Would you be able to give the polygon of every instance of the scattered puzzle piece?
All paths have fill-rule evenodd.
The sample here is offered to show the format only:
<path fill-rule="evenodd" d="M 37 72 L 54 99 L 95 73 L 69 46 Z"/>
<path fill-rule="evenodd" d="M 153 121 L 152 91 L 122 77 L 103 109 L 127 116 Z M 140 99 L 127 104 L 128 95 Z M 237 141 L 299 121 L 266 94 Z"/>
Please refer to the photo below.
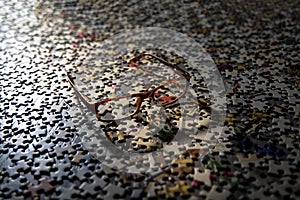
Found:
<path fill-rule="evenodd" d="M 32 198 L 39 196 L 40 192 L 47 193 L 54 190 L 55 187 L 50 183 L 54 183 L 56 181 L 53 179 L 47 179 L 43 178 L 39 180 L 39 184 L 35 185 L 31 184 L 33 183 L 28 184 L 28 189 L 23 192 L 26 194 L 28 194 L 29 193 Z"/>

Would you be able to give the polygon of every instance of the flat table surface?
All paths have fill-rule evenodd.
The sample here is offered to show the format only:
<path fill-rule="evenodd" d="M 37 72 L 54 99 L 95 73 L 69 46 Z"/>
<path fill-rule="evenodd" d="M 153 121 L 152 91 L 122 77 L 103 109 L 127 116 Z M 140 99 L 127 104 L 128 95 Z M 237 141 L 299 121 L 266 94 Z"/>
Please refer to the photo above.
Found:
<path fill-rule="evenodd" d="M 298 199 L 300 194 L 300 150 L 299 146 L 300 102 L 300 2 L 272 0 L 260 1 L 191 1 L 116 1 L 91 0 L 57 1 L 37 1 L 5 0 L 0 2 L 0 175 L 0 199 L 169 199 Z M 64 75 L 66 69 L 73 69 L 89 55 L 95 47 L 122 30 L 144 27 L 161 27 L 183 33 L 197 41 L 210 55 L 221 75 L 226 91 L 226 113 L 223 125 L 224 135 L 209 151 L 205 156 L 199 155 L 175 158 L 175 163 L 159 174 L 139 173 L 130 173 L 113 169 L 105 165 L 86 148 L 79 133 L 82 127 L 75 126 L 78 120 L 72 113 L 74 109 L 74 94 Z"/>

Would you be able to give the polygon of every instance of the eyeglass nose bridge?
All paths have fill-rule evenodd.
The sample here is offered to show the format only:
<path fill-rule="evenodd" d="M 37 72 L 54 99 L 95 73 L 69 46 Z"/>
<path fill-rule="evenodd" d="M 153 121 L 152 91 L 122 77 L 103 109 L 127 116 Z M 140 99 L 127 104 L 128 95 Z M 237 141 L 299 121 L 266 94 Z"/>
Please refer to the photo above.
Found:
<path fill-rule="evenodd" d="M 152 98 L 153 101 L 154 99 L 154 94 L 157 89 L 158 91 L 158 88 L 156 88 L 153 90 L 141 93 L 133 94 L 132 93 L 131 97 L 137 97 L 136 105 L 136 109 L 135 112 L 130 115 L 131 117 L 137 114 L 139 111 L 141 107 L 142 103 L 145 100 L 143 99 Z"/>

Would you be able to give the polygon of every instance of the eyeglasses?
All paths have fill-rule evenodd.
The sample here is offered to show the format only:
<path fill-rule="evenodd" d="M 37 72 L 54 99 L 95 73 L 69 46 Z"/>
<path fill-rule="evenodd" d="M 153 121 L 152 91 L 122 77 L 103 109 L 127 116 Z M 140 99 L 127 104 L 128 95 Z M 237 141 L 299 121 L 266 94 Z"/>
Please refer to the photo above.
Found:
<path fill-rule="evenodd" d="M 73 88 L 78 97 L 89 110 L 95 114 L 97 119 L 105 122 L 121 120 L 126 118 L 135 116 L 140 110 L 144 100 L 150 98 L 156 106 L 166 107 L 174 104 L 181 97 L 185 94 L 189 87 L 190 75 L 189 73 L 177 66 L 172 64 L 161 58 L 149 53 L 143 53 L 129 60 L 128 67 L 137 70 L 141 70 L 153 76 L 164 78 L 164 79 L 160 85 L 151 89 L 151 90 L 129 94 L 122 95 L 111 98 L 105 98 L 105 99 L 95 103 L 90 103 L 89 98 L 81 93 L 79 89 L 75 84 L 73 77 L 69 74 L 67 74 L 67 79 Z M 176 74 L 176 78 L 168 79 L 169 76 L 165 73 L 170 73 L 170 70 Z M 143 62 L 143 61 L 151 59 L 155 61 L 156 65 Z"/>

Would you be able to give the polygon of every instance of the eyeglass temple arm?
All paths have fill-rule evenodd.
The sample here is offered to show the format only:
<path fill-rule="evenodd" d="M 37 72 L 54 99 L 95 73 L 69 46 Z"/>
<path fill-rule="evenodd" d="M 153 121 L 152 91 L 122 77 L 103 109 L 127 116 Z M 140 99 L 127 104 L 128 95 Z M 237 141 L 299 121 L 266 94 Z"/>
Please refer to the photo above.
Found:
<path fill-rule="evenodd" d="M 67 78 L 74 90 L 76 94 L 84 104 L 87 108 L 95 114 L 96 114 L 96 118 L 99 118 L 99 113 L 97 111 L 98 107 L 101 105 L 106 103 L 110 101 L 117 100 L 123 98 L 129 97 L 129 96 L 133 97 L 137 97 L 140 95 L 136 94 L 120 96 L 119 97 L 106 99 L 99 102 L 93 103 L 89 103 L 89 99 L 80 92 L 78 88 L 75 84 L 72 76 L 68 74 L 67 73 Z M 139 104 L 138 106 L 140 106 Z"/>
<path fill-rule="evenodd" d="M 76 94 L 84 104 L 89 110 L 96 114 L 96 118 L 97 116 L 98 118 L 96 110 L 97 110 L 97 109 L 100 104 L 98 105 L 93 103 L 89 103 L 88 100 L 89 100 L 88 97 L 84 96 L 79 90 L 77 86 L 75 84 L 73 78 L 70 74 L 67 74 L 67 79 L 73 88 Z"/>
<path fill-rule="evenodd" d="M 147 53 L 143 53 L 139 55 L 138 56 L 133 58 L 130 60 L 130 64 L 133 64 L 138 61 L 142 58 L 146 56 L 149 56 L 154 58 L 158 60 L 162 63 L 178 72 L 179 74 L 183 76 L 189 81 L 190 79 L 190 74 L 187 72 L 183 70 L 178 67 L 177 67 L 163 59 L 156 56 L 152 54 Z"/>

